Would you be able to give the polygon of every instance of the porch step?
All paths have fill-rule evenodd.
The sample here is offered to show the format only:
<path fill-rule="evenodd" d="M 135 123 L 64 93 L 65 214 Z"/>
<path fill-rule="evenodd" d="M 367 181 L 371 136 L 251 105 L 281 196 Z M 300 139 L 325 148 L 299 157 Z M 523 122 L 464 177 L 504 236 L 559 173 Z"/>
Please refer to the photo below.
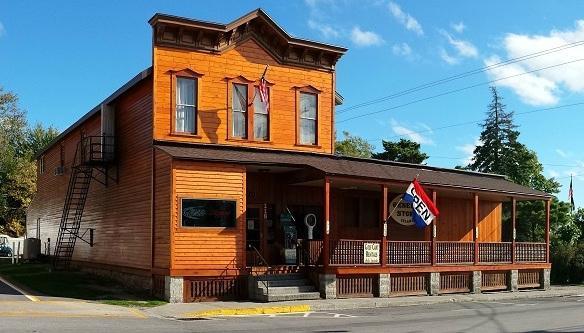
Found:
<path fill-rule="evenodd" d="M 268 302 L 292 301 L 297 300 L 315 300 L 320 299 L 320 292 L 304 292 L 302 293 L 283 294 L 273 295 L 270 292 L 270 295 L 260 295 L 258 298 L 259 301 Z"/>
<path fill-rule="evenodd" d="M 314 286 L 307 285 L 299 286 L 295 286 L 275 287 L 270 285 L 268 289 L 262 285 L 260 289 L 261 293 L 265 295 L 269 292 L 270 295 L 282 295 L 291 294 L 302 293 L 317 292 Z"/>
<path fill-rule="evenodd" d="M 252 277 L 253 284 L 251 284 L 253 290 L 250 290 L 250 297 L 256 301 L 265 302 L 271 302 L 295 300 L 312 300 L 320 298 L 320 294 L 313 284 L 307 279 L 305 275 L 297 273 L 291 273 L 293 274 L 269 275 L 265 275 L 258 277 Z"/>
<path fill-rule="evenodd" d="M 261 281 L 265 281 L 267 285 L 268 283 L 269 288 L 276 287 L 302 286 L 304 286 L 311 285 L 310 281 L 304 278 L 300 279 L 295 279 L 289 280 L 291 279 L 283 280 L 265 280 L 263 279 L 257 280 L 257 286 L 261 288 L 261 287 L 266 285 Z"/>

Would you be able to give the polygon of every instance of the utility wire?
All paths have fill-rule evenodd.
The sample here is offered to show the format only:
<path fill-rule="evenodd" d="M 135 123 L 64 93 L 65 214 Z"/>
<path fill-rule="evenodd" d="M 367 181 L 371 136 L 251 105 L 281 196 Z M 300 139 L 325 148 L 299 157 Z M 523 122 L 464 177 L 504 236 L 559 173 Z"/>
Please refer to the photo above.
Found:
<path fill-rule="evenodd" d="M 508 59 L 497 63 L 472 70 L 441 79 L 422 84 L 420 85 L 379 98 L 364 102 L 338 110 L 337 114 L 342 114 L 353 110 L 399 97 L 446 83 L 463 78 L 488 71 L 493 69 L 538 57 L 575 47 L 584 45 L 584 40 L 581 40 L 552 48 L 514 58 Z"/>
<path fill-rule="evenodd" d="M 365 140 L 369 142 L 374 141 L 385 140 L 389 140 L 406 136 L 409 134 L 418 134 L 431 133 L 435 131 L 468 125 L 472 124 L 476 124 L 484 120 L 482 119 L 473 120 L 464 122 L 451 124 L 433 128 L 417 131 L 410 131 L 406 134 L 389 136 L 384 138 L 369 138 Z M 527 111 L 514 113 L 514 115 L 524 115 L 553 110 L 561 109 L 566 108 L 578 106 L 583 106 L 584 102 L 576 102 L 578 103 L 567 104 L 546 108 Z"/>
<path fill-rule="evenodd" d="M 562 63 L 548 66 L 517 74 L 472 85 L 452 90 L 447 91 L 442 93 L 419 99 L 415 100 L 402 104 L 372 112 L 362 114 L 358 115 L 338 121 L 337 123 L 343 123 L 352 120 L 376 114 L 400 108 L 439 97 L 463 91 L 477 87 L 486 85 L 500 81 L 544 70 L 558 67 L 582 61 L 584 61 L 584 58 L 578 59 Z"/>

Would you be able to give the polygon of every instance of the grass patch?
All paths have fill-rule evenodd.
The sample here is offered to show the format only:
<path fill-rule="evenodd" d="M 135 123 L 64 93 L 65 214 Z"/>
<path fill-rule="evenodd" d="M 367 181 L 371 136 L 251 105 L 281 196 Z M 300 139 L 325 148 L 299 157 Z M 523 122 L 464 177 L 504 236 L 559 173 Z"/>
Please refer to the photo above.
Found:
<path fill-rule="evenodd" d="M 122 287 L 117 281 L 83 272 L 77 271 L 51 271 L 49 264 L 35 263 L 19 264 L 13 265 L 8 261 L 4 261 L 0 260 L 0 276 L 5 278 L 18 285 L 46 296 L 70 298 L 92 301 L 96 301 L 108 304 L 132 307 L 152 307 L 161 305 L 166 303 L 151 296 L 130 291 Z"/>

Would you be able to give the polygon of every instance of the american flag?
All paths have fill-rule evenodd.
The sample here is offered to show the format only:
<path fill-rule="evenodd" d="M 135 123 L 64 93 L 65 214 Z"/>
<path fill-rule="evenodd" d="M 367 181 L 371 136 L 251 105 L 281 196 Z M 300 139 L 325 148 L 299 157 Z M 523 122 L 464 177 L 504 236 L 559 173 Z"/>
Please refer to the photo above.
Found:
<path fill-rule="evenodd" d="M 269 100 L 269 95 L 267 83 L 266 79 L 263 76 L 260 80 L 259 89 L 259 94 L 261 102 L 267 104 Z"/>
<path fill-rule="evenodd" d="M 572 177 L 571 175 L 571 177 L 569 189 L 568 195 L 569 195 L 570 202 L 572 211 L 575 210 L 575 205 L 573 192 Z"/>

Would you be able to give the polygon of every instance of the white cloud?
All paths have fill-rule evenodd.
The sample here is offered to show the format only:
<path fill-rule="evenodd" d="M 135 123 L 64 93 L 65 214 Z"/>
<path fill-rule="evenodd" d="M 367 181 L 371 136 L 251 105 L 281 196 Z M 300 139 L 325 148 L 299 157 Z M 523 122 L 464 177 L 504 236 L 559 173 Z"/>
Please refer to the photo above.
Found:
<path fill-rule="evenodd" d="M 470 42 L 465 40 L 453 38 L 450 34 L 442 30 L 441 34 L 446 37 L 449 43 L 457 52 L 459 56 L 469 58 L 474 58 L 478 57 L 479 53 L 477 48 Z"/>
<path fill-rule="evenodd" d="M 390 1 L 388 5 L 390 12 L 396 20 L 408 30 L 412 31 L 420 36 L 424 34 L 421 24 L 413 17 L 409 14 L 404 12 L 397 3 Z"/>
<path fill-rule="evenodd" d="M 381 36 L 371 31 L 362 30 L 356 25 L 352 30 L 350 36 L 352 42 L 359 46 L 371 46 L 380 45 L 384 43 L 384 41 Z"/>
<path fill-rule="evenodd" d="M 489 69 L 488 74 L 492 80 L 501 80 L 494 83 L 498 86 L 507 87 L 514 91 L 524 103 L 535 106 L 548 105 L 552 105 L 558 103 L 558 98 L 556 95 L 558 88 L 557 84 L 553 81 L 547 78 L 540 76 L 535 73 L 531 73 L 513 77 L 512 76 L 525 73 L 525 69 L 518 63 Z M 492 66 L 497 63 L 502 62 L 500 58 L 495 55 L 484 60 L 485 66 Z M 508 79 L 502 79 L 507 77 L 512 77 Z"/>
<path fill-rule="evenodd" d="M 468 143 L 460 146 L 454 147 L 458 150 L 464 153 L 465 157 L 461 160 L 464 165 L 467 165 L 473 162 L 474 152 L 475 148 L 483 143 L 481 141 L 478 137 L 472 143 Z"/>
<path fill-rule="evenodd" d="M 529 79 L 537 88 L 528 90 L 522 82 L 527 78 L 523 76 L 513 83 L 506 84 L 526 102 L 533 105 L 550 105 L 558 102 L 560 93 L 565 90 L 575 93 L 584 93 L 584 62 L 580 61 L 536 72 L 531 75 Z M 577 20 L 572 29 L 562 30 L 552 30 L 546 34 L 535 35 L 508 33 L 503 39 L 502 46 L 506 53 L 506 58 L 514 58 L 584 40 L 584 20 Z M 523 61 L 514 65 L 515 70 L 524 72 L 565 63 L 583 58 L 584 46 L 576 46 Z M 546 95 L 542 98 L 537 98 L 533 92 L 542 92 Z"/>
<path fill-rule="evenodd" d="M 308 20 L 308 25 L 311 29 L 319 31 L 322 36 L 326 39 L 337 38 L 340 36 L 340 32 L 338 30 L 327 24 L 317 22 L 311 19 Z"/>
<path fill-rule="evenodd" d="M 6 31 L 4 25 L 3 26 L 2 22 L 0 22 L 0 37 L 1 37 L 6 34 Z"/>
<path fill-rule="evenodd" d="M 453 65 L 459 63 L 459 59 L 458 59 L 455 57 L 450 55 L 445 49 L 441 48 L 440 51 L 440 56 L 442 59 L 442 60 L 451 65 Z"/>
<path fill-rule="evenodd" d="M 563 151 L 563 150 L 558 148 L 558 149 L 555 150 L 558 155 L 563 158 L 567 158 L 567 157 L 571 156 L 571 153 Z"/>
<path fill-rule="evenodd" d="M 451 23 L 450 25 L 452 29 L 458 33 L 463 33 L 466 28 L 466 25 L 464 24 L 465 23 L 461 21 L 457 23 Z"/>
<path fill-rule="evenodd" d="M 560 173 L 554 170 L 551 169 L 549 170 L 548 171 L 549 176 L 554 178 L 558 178 L 560 177 Z"/>
<path fill-rule="evenodd" d="M 393 54 L 399 56 L 408 56 L 412 54 L 412 50 L 410 46 L 407 43 L 403 42 L 404 43 L 395 44 L 393 45 L 392 50 Z"/>
<path fill-rule="evenodd" d="M 407 128 L 396 121 L 397 120 L 391 119 L 391 127 L 393 131 L 396 135 L 404 136 L 410 140 L 416 142 L 420 144 L 434 145 L 433 140 L 411 129 Z M 428 128 L 425 124 L 424 126 Z"/>

